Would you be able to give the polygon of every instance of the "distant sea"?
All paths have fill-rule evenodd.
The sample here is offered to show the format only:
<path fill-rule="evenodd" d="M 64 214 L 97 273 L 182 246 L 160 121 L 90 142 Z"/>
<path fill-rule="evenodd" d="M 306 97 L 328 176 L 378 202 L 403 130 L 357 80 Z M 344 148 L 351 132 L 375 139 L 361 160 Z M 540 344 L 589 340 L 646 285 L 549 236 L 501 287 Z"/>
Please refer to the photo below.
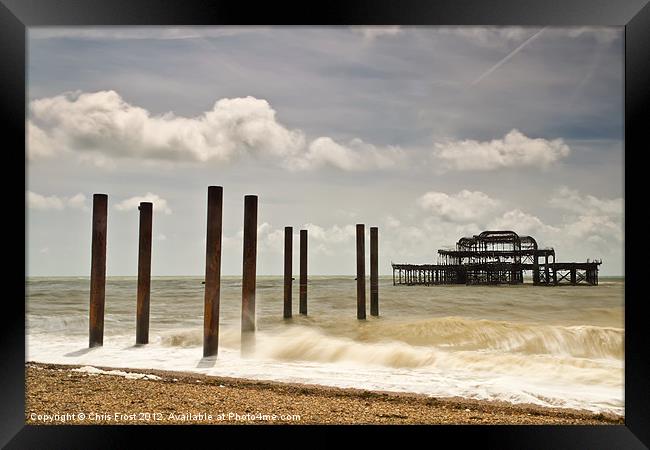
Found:
<path fill-rule="evenodd" d="M 308 285 L 308 317 L 298 316 L 298 284 L 294 282 L 294 318 L 283 320 L 283 277 L 257 276 L 257 326 L 255 352 L 244 359 L 240 355 L 241 278 L 223 277 L 221 287 L 220 349 L 217 360 L 202 360 L 203 294 L 202 277 L 156 277 L 152 278 L 150 345 L 135 348 L 136 277 L 112 277 L 107 279 L 104 347 L 88 350 L 88 322 L 89 278 L 53 278 L 35 277 L 26 279 L 26 360 L 39 362 L 190 371 L 214 375 L 391 391 L 413 392 L 436 396 L 455 396 L 624 414 L 624 279 L 601 277 L 599 286 L 536 287 L 531 285 L 507 286 L 392 286 L 392 277 L 380 277 L 380 318 L 371 317 L 368 309 L 366 322 L 356 320 L 356 283 L 353 276 L 313 276 Z"/>

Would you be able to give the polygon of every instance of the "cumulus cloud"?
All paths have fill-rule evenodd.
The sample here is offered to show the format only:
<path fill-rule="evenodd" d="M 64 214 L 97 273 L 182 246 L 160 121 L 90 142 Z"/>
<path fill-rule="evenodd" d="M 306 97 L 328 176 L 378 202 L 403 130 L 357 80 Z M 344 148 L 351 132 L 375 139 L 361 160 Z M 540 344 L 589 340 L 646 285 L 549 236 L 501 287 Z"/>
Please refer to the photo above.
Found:
<path fill-rule="evenodd" d="M 305 145 L 302 132 L 288 129 L 277 122 L 274 111 L 266 101 L 250 97 L 218 100 L 211 110 L 193 118 L 179 117 L 170 112 L 162 115 L 152 115 L 146 109 L 129 104 L 116 91 L 100 91 L 92 93 L 67 93 L 53 97 L 34 100 L 30 103 L 31 129 L 35 139 L 29 143 L 35 146 L 30 155 L 54 154 L 68 150 L 86 154 L 107 155 L 111 157 L 137 157 L 168 160 L 186 160 L 204 162 L 210 160 L 227 161 L 243 153 L 261 153 L 278 156 L 283 156 L 297 153 Z"/>
<path fill-rule="evenodd" d="M 327 166 L 349 171 L 360 171 L 376 169 L 387 169 L 399 165 L 404 158 L 404 152 L 398 147 L 379 148 L 371 144 L 366 143 L 359 139 L 354 139 L 347 144 L 340 144 L 328 137 L 320 137 L 311 142 L 306 153 L 287 159 L 286 166 L 291 170 L 311 170 Z"/>
<path fill-rule="evenodd" d="M 464 190 L 452 195 L 442 192 L 430 191 L 418 198 L 417 202 L 420 207 L 427 212 L 452 222 L 468 222 L 480 219 L 491 213 L 499 206 L 500 202 L 479 191 Z"/>
<path fill-rule="evenodd" d="M 86 203 L 86 198 L 84 194 L 79 193 L 71 197 L 60 197 L 55 195 L 45 196 L 31 191 L 27 191 L 27 203 L 29 208 L 36 210 L 60 210 L 69 209 L 88 210 Z"/>
<path fill-rule="evenodd" d="M 623 215 L 623 198 L 609 199 L 601 199 L 591 195 L 581 195 L 578 190 L 573 190 L 565 186 L 559 188 L 549 200 L 549 204 L 555 207 L 584 214 Z"/>
<path fill-rule="evenodd" d="M 155 212 L 160 211 L 167 215 L 173 213 L 167 202 L 168 201 L 155 194 L 148 192 L 143 196 L 135 196 L 124 200 L 116 204 L 115 207 L 118 211 L 128 211 L 137 210 L 141 202 L 149 202 L 153 203 L 153 211 Z"/>
<path fill-rule="evenodd" d="M 623 215 L 623 198 L 607 199 L 601 198 L 591 195 L 583 195 L 578 191 L 565 186 L 558 189 L 549 200 L 549 204 L 555 207 L 566 211 L 566 231 L 569 236 L 579 239 L 584 238 L 590 239 L 595 242 L 603 242 L 613 239 L 618 242 L 623 242 L 623 229 L 622 225 Z"/>
<path fill-rule="evenodd" d="M 542 234 L 550 233 L 559 231 L 561 229 L 546 224 L 538 217 L 522 211 L 519 209 L 515 209 L 506 212 L 501 216 L 491 221 L 488 225 L 488 229 L 511 230 L 521 235 L 529 235 L 538 236 Z"/>
<path fill-rule="evenodd" d="M 468 170 L 483 171 L 514 167 L 532 167 L 547 168 L 569 154 L 571 149 L 560 139 L 549 140 L 540 138 L 530 138 L 514 128 L 502 138 L 489 141 L 463 140 L 435 144 L 433 155 L 442 165 L 443 169 L 464 171 Z"/>
<path fill-rule="evenodd" d="M 120 158 L 139 158 L 148 160 L 205 162 L 209 161 L 228 162 L 246 155 L 271 159 L 289 170 L 310 170 L 327 166 L 350 171 L 392 168 L 404 159 L 404 152 L 398 147 L 378 147 L 356 138 L 343 145 L 326 136 L 318 137 L 308 145 L 303 132 L 297 129 L 290 129 L 278 122 L 275 111 L 266 100 L 251 97 L 219 99 L 212 109 L 196 117 L 179 117 L 170 112 L 162 115 L 153 115 L 146 109 L 129 104 L 116 91 L 100 91 L 91 93 L 75 92 L 34 100 L 30 104 L 30 120 L 28 124 L 28 156 L 32 161 L 68 153 L 77 155 L 81 161 L 90 162 L 99 167 L 112 167 L 114 160 Z"/>

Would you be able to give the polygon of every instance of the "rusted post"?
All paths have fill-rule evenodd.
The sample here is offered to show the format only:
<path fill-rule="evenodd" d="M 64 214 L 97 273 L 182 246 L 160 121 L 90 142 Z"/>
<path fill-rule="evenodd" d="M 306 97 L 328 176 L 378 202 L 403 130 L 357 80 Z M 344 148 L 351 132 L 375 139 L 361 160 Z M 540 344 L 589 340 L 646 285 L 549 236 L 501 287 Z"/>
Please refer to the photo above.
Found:
<path fill-rule="evenodd" d="M 545 254 L 545 274 L 546 284 L 549 285 L 551 284 L 550 279 L 549 263 L 548 254 Z"/>
<path fill-rule="evenodd" d="M 141 202 L 138 208 L 140 212 L 139 217 L 139 238 L 138 271 L 137 300 L 136 309 L 136 344 L 147 344 L 149 340 L 150 294 L 151 270 L 152 236 L 152 220 L 153 204 L 149 202 Z"/>
<path fill-rule="evenodd" d="M 299 288 L 299 313 L 306 316 L 308 312 L 307 303 L 307 287 L 308 279 L 307 270 L 308 266 L 307 262 L 308 246 L 308 230 L 300 230 L 300 265 Z"/>
<path fill-rule="evenodd" d="M 92 236 L 91 262 L 90 285 L 89 326 L 89 347 L 103 346 L 104 317 L 106 266 L 107 217 L 108 203 L 108 196 L 105 194 L 93 194 Z"/>
<path fill-rule="evenodd" d="M 370 302 L 370 314 L 373 316 L 379 316 L 379 301 L 378 278 L 378 227 L 370 227 L 370 289 L 371 293 Z"/>
<path fill-rule="evenodd" d="M 362 320 L 366 320 L 366 307 L 365 274 L 365 233 L 364 224 L 356 224 L 356 245 L 357 279 L 357 319 Z"/>
<path fill-rule="evenodd" d="M 284 311 L 283 318 L 292 318 L 292 251 L 293 231 L 293 227 L 285 227 L 284 265 Z"/>
<path fill-rule="evenodd" d="M 243 255 L 242 299 L 241 334 L 242 353 L 246 353 L 250 348 L 253 343 L 253 333 L 255 330 L 255 301 L 256 279 L 256 255 L 257 233 L 257 215 L 258 197 L 254 195 L 246 195 L 244 205 Z"/>
<path fill-rule="evenodd" d="M 220 280 L 221 264 L 222 228 L 223 188 L 219 186 L 208 186 L 206 244 L 205 286 L 204 295 L 203 357 L 214 356 L 218 354 L 219 322 L 220 306 Z"/>

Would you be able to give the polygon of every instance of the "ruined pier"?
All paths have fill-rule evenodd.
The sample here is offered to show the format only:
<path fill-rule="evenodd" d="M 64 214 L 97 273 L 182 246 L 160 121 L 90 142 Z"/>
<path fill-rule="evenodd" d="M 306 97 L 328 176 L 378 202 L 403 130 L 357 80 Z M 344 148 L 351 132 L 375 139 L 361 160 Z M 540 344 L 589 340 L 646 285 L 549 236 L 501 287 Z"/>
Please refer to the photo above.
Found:
<path fill-rule="evenodd" d="M 533 284 L 545 286 L 570 285 L 598 285 L 598 266 L 603 262 L 598 260 L 582 262 L 556 262 L 554 248 L 539 248 L 535 239 L 530 236 L 521 236 L 512 231 L 484 231 L 478 235 L 460 238 L 454 250 L 438 249 L 438 264 L 392 264 L 393 274 L 393 285 L 431 285 L 454 284 L 477 285 L 524 284 L 524 272 L 531 272 Z"/>

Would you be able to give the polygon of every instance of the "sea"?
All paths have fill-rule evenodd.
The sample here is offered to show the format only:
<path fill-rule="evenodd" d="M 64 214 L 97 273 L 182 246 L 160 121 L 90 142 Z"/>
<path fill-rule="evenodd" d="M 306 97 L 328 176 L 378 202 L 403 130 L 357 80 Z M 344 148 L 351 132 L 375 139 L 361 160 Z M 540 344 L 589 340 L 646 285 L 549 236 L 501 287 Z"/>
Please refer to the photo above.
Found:
<path fill-rule="evenodd" d="M 153 277 L 151 283 L 150 344 L 135 346 L 136 277 L 108 277 L 106 285 L 104 346 L 88 349 L 89 278 L 85 277 L 58 278 L 32 277 L 26 278 L 26 361 L 108 367 L 185 371 L 211 375 L 386 391 L 418 393 L 438 397 L 459 397 L 604 412 L 624 416 L 624 279 L 601 277 L 599 286 L 533 286 L 529 284 L 501 286 L 392 286 L 392 277 L 379 277 L 379 317 L 371 317 L 367 298 L 367 320 L 356 320 L 356 282 L 354 276 L 312 276 L 308 285 L 308 316 L 298 315 L 298 282 L 294 281 L 292 319 L 283 319 L 283 278 L 279 276 L 258 276 L 256 286 L 256 329 L 253 349 L 241 355 L 241 277 L 221 277 L 219 348 L 217 358 L 202 358 L 204 285 L 201 277 Z"/>

